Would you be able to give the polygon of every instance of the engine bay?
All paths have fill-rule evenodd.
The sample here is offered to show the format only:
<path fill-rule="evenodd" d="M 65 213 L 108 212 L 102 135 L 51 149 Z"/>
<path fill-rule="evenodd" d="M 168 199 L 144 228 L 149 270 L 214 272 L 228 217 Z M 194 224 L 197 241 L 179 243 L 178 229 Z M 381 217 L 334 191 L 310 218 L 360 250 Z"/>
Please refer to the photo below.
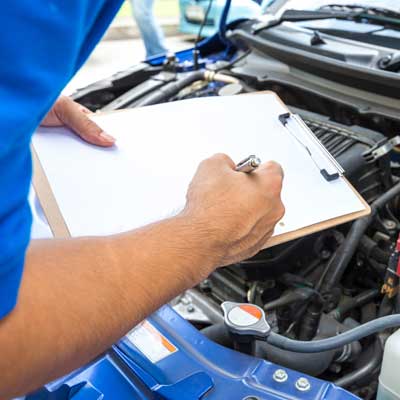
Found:
<path fill-rule="evenodd" d="M 392 37 L 387 47 L 370 39 L 372 26 L 367 24 L 368 42 L 363 40 L 360 31 L 358 35 L 343 34 L 343 20 L 340 36 L 337 27 L 325 25 L 301 22 L 301 26 L 279 25 L 254 33 L 255 21 L 244 21 L 232 26 L 227 34 L 231 44 L 227 49 L 216 36 L 204 42 L 194 52 L 190 50 L 140 64 L 78 91 L 74 96 L 77 101 L 94 111 L 105 111 L 142 106 L 197 97 L 236 95 L 268 90 L 276 92 L 292 111 L 300 115 L 313 132 L 343 167 L 347 178 L 371 206 L 371 216 L 262 251 L 251 259 L 218 270 L 197 286 L 173 301 L 173 308 L 211 340 L 226 347 L 241 350 L 226 330 L 220 305 L 225 301 L 254 304 L 262 308 L 273 331 L 292 339 L 310 341 L 331 337 L 384 316 L 400 313 L 399 280 L 389 280 L 388 267 L 400 233 L 400 150 L 396 136 L 400 131 L 399 71 L 379 69 L 375 66 L 384 57 L 394 57 L 396 48 L 400 48 L 400 38 Z M 372 399 L 376 396 L 385 343 L 394 330 L 385 330 L 335 350 L 307 354 L 279 349 L 268 343 L 254 339 L 253 355 L 291 369 L 331 382 L 350 391 L 363 399 Z M 311 50 L 304 47 L 313 37 L 328 44 L 313 44 Z M 333 59 L 337 65 L 328 68 L 325 57 Z M 318 65 L 312 65 L 312 57 L 321 54 Z M 334 40 L 339 57 L 334 55 L 331 47 Z M 363 22 L 348 22 L 355 28 Z M 293 51 L 289 58 L 287 50 L 288 45 Z M 299 50 L 308 54 L 303 58 Z"/>

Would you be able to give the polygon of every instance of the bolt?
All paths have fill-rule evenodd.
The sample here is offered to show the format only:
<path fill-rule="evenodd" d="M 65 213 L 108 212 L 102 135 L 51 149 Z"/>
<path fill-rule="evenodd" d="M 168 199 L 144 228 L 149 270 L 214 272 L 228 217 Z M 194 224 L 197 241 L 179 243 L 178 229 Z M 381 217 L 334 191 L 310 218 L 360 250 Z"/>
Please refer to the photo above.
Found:
<path fill-rule="evenodd" d="M 204 281 L 200 282 L 200 284 L 199 285 L 202 290 L 209 290 L 211 286 L 211 283 L 209 279 L 205 279 Z"/>
<path fill-rule="evenodd" d="M 330 251 L 326 249 L 322 250 L 320 255 L 322 259 L 326 260 L 327 259 L 331 256 L 331 251 Z"/>
<path fill-rule="evenodd" d="M 288 375 L 285 370 L 281 369 L 278 369 L 274 372 L 273 377 L 273 378 L 276 382 L 281 383 L 285 382 L 288 378 Z"/>
<path fill-rule="evenodd" d="M 195 310 L 194 306 L 190 304 L 189 304 L 186 309 L 188 309 L 186 310 L 190 313 L 193 313 Z"/>
<path fill-rule="evenodd" d="M 307 391 L 311 389 L 311 385 L 308 379 L 304 377 L 301 377 L 296 381 L 295 386 L 298 390 L 303 392 Z"/>
<path fill-rule="evenodd" d="M 391 230 L 396 228 L 396 224 L 395 222 L 391 220 L 386 219 L 384 220 L 383 221 L 383 225 L 384 225 L 386 229 Z"/>

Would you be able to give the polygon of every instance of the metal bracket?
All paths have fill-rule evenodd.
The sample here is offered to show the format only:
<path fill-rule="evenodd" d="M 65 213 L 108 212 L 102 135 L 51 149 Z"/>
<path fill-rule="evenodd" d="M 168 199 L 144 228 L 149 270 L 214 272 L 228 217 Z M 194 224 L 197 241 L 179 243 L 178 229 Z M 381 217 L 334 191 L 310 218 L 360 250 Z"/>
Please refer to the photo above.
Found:
<path fill-rule="evenodd" d="M 372 148 L 363 154 L 363 156 L 367 163 L 371 163 L 374 162 L 391 151 L 392 151 L 394 147 L 400 145 L 400 136 L 396 136 L 392 138 L 384 142 L 385 143 L 380 142 L 378 143 Z"/>

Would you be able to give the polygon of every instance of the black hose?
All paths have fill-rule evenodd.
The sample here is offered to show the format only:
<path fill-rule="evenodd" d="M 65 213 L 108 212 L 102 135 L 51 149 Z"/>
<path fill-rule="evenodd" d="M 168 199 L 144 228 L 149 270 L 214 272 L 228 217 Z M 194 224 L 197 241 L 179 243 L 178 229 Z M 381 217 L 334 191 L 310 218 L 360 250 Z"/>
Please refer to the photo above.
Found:
<path fill-rule="evenodd" d="M 157 92 L 150 95 L 145 98 L 137 103 L 136 106 L 146 106 L 161 103 L 166 101 L 170 98 L 178 93 L 183 89 L 188 86 L 197 81 L 205 79 L 205 71 L 196 71 L 189 74 L 183 78 L 178 80 L 174 82 L 169 83 L 157 90 Z"/>
<path fill-rule="evenodd" d="M 255 354 L 256 356 L 282 366 L 288 368 L 313 376 L 317 376 L 326 371 L 334 359 L 337 353 L 336 349 L 324 352 L 307 354 L 283 350 L 270 344 L 265 342 L 257 341 L 256 344 L 256 350 Z"/>
<path fill-rule="evenodd" d="M 398 293 L 395 298 L 394 302 L 395 306 L 395 313 L 400 313 L 400 293 Z"/>
<path fill-rule="evenodd" d="M 360 241 L 368 227 L 373 220 L 380 209 L 395 197 L 400 194 L 400 183 L 398 183 L 371 204 L 371 214 L 354 222 L 345 240 L 339 248 L 330 264 L 330 268 L 325 277 L 323 288 L 324 292 L 328 292 L 339 283 L 360 242 Z"/>
<path fill-rule="evenodd" d="M 279 348 L 296 352 L 309 353 L 323 352 L 341 347 L 370 335 L 377 333 L 386 329 L 400 326 L 400 314 L 396 314 L 373 320 L 336 336 L 324 339 L 309 341 L 300 341 L 291 339 L 273 332 L 266 338 L 267 342 Z"/>
<path fill-rule="evenodd" d="M 381 344 L 379 338 L 377 338 L 374 343 L 373 354 L 363 366 L 336 380 L 334 384 L 341 387 L 346 388 L 358 383 L 360 380 L 368 378 L 380 365 L 382 360 L 383 353 L 383 349 Z"/>
<path fill-rule="evenodd" d="M 391 298 L 386 294 L 381 302 L 378 312 L 378 317 L 383 317 L 392 314 L 394 310 L 394 303 L 392 298 Z"/>
<path fill-rule="evenodd" d="M 226 347 L 231 348 L 233 348 L 233 340 L 229 333 L 229 332 L 224 323 L 218 323 L 205 328 L 200 331 L 201 333 L 214 342 Z"/>
<path fill-rule="evenodd" d="M 360 245 L 360 250 L 364 253 L 367 258 L 372 258 L 378 262 L 386 265 L 388 264 L 391 253 L 389 252 L 385 252 L 384 250 L 380 249 L 377 243 L 366 235 L 365 235 L 361 238 Z"/>
<path fill-rule="evenodd" d="M 283 366 L 287 368 L 294 369 L 310 375 L 317 376 L 327 370 L 327 369 L 335 357 L 338 353 L 337 350 L 331 350 L 326 352 L 306 354 L 283 350 L 265 342 L 260 341 L 256 341 L 255 352 L 255 356 L 259 357 Z M 233 348 L 233 340 L 228 331 L 224 323 L 218 323 L 210 326 L 201 330 L 201 333 L 214 342 L 229 348 Z"/>
<path fill-rule="evenodd" d="M 359 307 L 363 306 L 376 298 L 380 293 L 379 289 L 372 289 L 363 292 L 356 296 L 347 300 L 341 304 L 329 314 L 338 320 L 342 320 L 345 315 L 352 310 Z"/>
<path fill-rule="evenodd" d="M 311 296 L 315 294 L 315 290 L 308 288 L 296 288 L 285 293 L 277 299 L 265 304 L 263 307 L 264 311 L 268 311 L 291 304 L 296 302 L 308 300 Z"/>

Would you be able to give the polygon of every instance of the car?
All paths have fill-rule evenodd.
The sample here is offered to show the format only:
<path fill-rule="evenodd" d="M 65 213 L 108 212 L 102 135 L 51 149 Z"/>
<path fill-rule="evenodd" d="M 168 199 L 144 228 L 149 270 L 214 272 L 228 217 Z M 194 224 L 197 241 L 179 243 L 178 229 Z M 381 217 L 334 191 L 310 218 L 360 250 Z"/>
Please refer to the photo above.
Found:
<path fill-rule="evenodd" d="M 186 34 L 198 35 L 200 28 L 203 24 L 205 17 L 206 19 L 201 32 L 203 37 L 209 37 L 217 32 L 222 11 L 225 4 L 225 0 L 180 0 L 179 3 L 180 10 L 179 31 Z M 261 14 L 264 5 L 260 4 L 254 0 L 233 0 L 228 21 L 233 21 L 240 18 L 253 18 Z M 208 5 L 211 4 L 209 12 L 207 13 Z"/>
<path fill-rule="evenodd" d="M 398 258 L 400 226 L 400 95 L 400 10 L 396 1 L 355 1 L 347 0 L 331 6 L 328 2 L 302 2 L 303 6 L 285 5 L 274 14 L 233 21 L 219 33 L 197 44 L 198 53 L 188 49 L 166 57 L 155 57 L 77 91 L 72 98 L 92 110 L 104 112 L 201 97 L 273 91 L 296 113 L 345 170 L 345 176 L 372 208 L 369 216 L 264 250 L 252 258 L 219 269 L 196 287 L 184 293 L 150 317 L 93 362 L 29 395 L 27 400 L 76 398 L 83 399 L 223 399 L 270 400 L 399 399 L 400 336 L 393 328 L 398 327 L 400 308 L 399 281 L 400 269 Z M 242 337 L 226 317 L 235 306 L 259 318 L 262 330 L 248 329 Z M 267 328 L 286 337 L 298 350 L 285 350 L 266 341 Z M 309 348 L 326 343 L 324 351 Z"/>

